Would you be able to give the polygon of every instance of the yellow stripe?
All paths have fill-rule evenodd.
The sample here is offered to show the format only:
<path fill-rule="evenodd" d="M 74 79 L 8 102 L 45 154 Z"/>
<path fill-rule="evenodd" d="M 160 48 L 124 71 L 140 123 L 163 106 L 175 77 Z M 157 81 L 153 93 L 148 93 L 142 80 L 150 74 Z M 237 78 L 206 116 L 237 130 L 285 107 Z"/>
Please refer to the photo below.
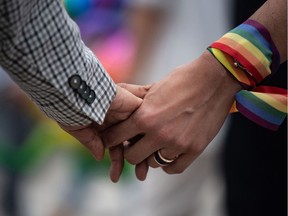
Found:
<path fill-rule="evenodd" d="M 265 102 L 276 109 L 282 112 L 287 113 L 287 97 L 286 97 L 282 95 L 274 94 L 264 93 L 256 92 L 252 92 L 256 97 Z"/>
<path fill-rule="evenodd" d="M 229 62 L 228 57 L 233 58 L 228 55 L 227 55 L 220 50 L 213 48 L 212 47 L 212 51 L 213 53 L 216 57 L 224 66 L 227 70 L 231 72 L 231 73 L 237 80 L 250 86 L 251 84 L 250 80 L 246 77 L 248 77 L 248 74 L 241 69 L 240 68 L 236 68 Z"/>
<path fill-rule="evenodd" d="M 246 39 L 237 34 L 228 32 L 230 33 L 225 34 L 223 37 L 229 38 L 236 42 L 240 44 L 244 47 L 247 48 L 245 49 L 254 55 L 261 63 L 266 69 L 268 71 L 270 71 L 270 62 L 266 57 L 256 46 Z M 267 75 L 267 74 L 263 74 L 265 78 Z"/>

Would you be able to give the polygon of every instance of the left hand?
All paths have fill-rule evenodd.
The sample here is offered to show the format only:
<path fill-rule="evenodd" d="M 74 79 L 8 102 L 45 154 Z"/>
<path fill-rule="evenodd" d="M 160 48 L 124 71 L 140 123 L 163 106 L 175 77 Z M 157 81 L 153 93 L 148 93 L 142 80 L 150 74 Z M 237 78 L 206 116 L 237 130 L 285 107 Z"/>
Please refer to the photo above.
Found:
<path fill-rule="evenodd" d="M 141 106 L 125 121 L 103 132 L 103 140 L 106 147 L 111 147 L 130 139 L 142 133 L 145 136 L 136 143 L 126 147 L 124 155 L 128 162 L 136 165 L 136 176 L 147 176 L 148 165 L 155 168 L 160 166 L 155 161 L 153 156 L 154 152 L 161 150 L 161 154 L 166 158 L 171 159 L 177 157 L 175 161 L 167 166 L 163 167 L 164 171 L 170 174 L 183 172 L 200 154 L 217 134 L 228 114 L 236 93 L 241 89 L 240 85 L 207 50 L 195 61 L 175 69 L 171 74 L 161 81 L 153 85 L 146 95 Z"/>
<path fill-rule="evenodd" d="M 61 128 L 77 139 L 81 143 L 92 153 L 96 160 L 100 160 L 103 158 L 105 150 L 100 134 L 101 132 L 109 127 L 126 119 L 139 107 L 142 102 L 142 99 L 147 92 L 148 86 L 138 87 L 133 88 L 133 85 L 130 89 L 131 92 L 124 90 L 125 84 L 117 84 L 117 94 L 112 102 L 108 111 L 105 118 L 104 122 L 101 126 L 95 122 L 89 125 L 83 126 L 68 126 L 59 124 Z M 110 177 L 113 182 L 117 182 L 118 181 L 122 171 L 124 163 L 123 152 L 123 146 L 121 145 L 109 148 L 110 158 L 111 160 Z"/>

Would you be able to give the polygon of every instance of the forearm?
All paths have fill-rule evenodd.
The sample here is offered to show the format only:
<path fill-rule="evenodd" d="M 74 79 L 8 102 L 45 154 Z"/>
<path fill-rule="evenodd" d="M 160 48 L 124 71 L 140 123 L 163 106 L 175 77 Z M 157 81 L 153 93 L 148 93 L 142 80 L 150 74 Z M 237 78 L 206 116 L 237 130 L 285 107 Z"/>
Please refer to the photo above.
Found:
<path fill-rule="evenodd" d="M 92 120 L 100 123 L 104 120 L 105 114 L 115 94 L 115 87 L 113 82 L 103 68 L 95 56 L 84 44 L 81 39 L 79 31 L 75 24 L 68 16 L 60 0 L 42 1 L 31 0 L 29 1 L 20 1 L 2 0 L 0 3 L 0 64 L 43 111 L 51 118 L 63 124 L 70 125 L 82 125 L 89 124 Z M 69 79 L 75 74 L 79 75 L 82 81 L 85 81 L 91 94 L 95 92 L 95 99 L 90 103 L 80 94 L 73 90 L 69 85 Z"/>
<path fill-rule="evenodd" d="M 264 25 L 269 32 L 275 44 L 279 51 L 280 55 L 281 63 L 282 63 L 287 60 L 287 0 L 267 0 L 250 18 Z"/>
<path fill-rule="evenodd" d="M 259 8 L 258 11 L 242 24 L 233 29 L 211 45 L 208 49 L 223 66 L 227 69 L 228 73 L 231 73 L 247 91 L 240 91 L 235 97 L 237 110 L 250 119 L 260 125 L 275 131 L 286 117 L 286 108 L 287 94 L 284 90 L 273 88 L 257 87 L 263 85 L 263 81 L 272 74 L 277 72 L 280 62 L 284 62 L 287 57 L 286 48 L 287 39 L 286 38 L 287 25 L 286 16 L 286 2 L 279 0 L 275 0 L 272 5 L 272 1 L 268 1 Z M 272 98 L 266 97 L 269 93 Z"/>

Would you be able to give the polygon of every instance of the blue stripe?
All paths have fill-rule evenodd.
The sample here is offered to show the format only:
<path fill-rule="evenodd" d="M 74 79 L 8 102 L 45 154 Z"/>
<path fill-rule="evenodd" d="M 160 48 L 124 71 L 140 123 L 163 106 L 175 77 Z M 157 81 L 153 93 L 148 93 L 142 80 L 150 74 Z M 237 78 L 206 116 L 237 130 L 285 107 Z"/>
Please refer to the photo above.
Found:
<path fill-rule="evenodd" d="M 280 125 L 285 117 L 286 115 L 286 114 L 279 111 L 274 108 L 268 104 L 254 96 L 253 94 L 247 91 L 246 91 L 243 90 L 236 94 L 236 101 L 249 110 L 253 113 L 265 120 L 274 124 Z M 281 117 L 276 117 L 278 116 L 273 115 L 257 106 L 257 104 L 261 104 L 261 103 L 273 110 L 281 115 Z M 253 96 L 253 104 L 249 99 L 245 98 L 245 94 L 249 94 L 249 96 Z"/>
<path fill-rule="evenodd" d="M 247 24 L 242 24 L 235 28 L 239 28 L 241 29 L 252 35 L 253 37 L 257 38 L 257 39 L 261 44 L 267 48 L 267 49 L 272 50 L 272 48 L 270 44 L 255 27 Z"/>

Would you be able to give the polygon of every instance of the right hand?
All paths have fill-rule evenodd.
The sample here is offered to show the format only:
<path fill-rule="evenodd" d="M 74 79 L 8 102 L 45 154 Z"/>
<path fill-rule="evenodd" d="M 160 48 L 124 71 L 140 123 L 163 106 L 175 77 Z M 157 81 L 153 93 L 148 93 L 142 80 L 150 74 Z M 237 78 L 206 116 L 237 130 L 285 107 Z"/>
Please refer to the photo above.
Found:
<path fill-rule="evenodd" d="M 163 167 L 164 171 L 170 174 L 181 173 L 195 160 L 217 134 L 228 114 L 234 100 L 234 96 L 242 87 L 207 50 L 199 58 L 192 62 L 177 68 L 165 78 L 157 83 L 153 84 L 145 96 L 141 105 L 127 120 L 104 131 L 103 138 L 105 146 L 110 147 L 141 134 L 143 138 L 125 148 L 124 155 L 128 162 L 136 165 L 136 175 L 141 177 L 146 176 L 148 170 L 147 166 L 155 168 L 160 166 L 155 161 L 153 156 L 154 152 L 160 150 L 164 158 L 171 159 L 178 157 L 175 161 L 167 166 Z"/>
<path fill-rule="evenodd" d="M 105 118 L 104 122 L 101 126 L 95 122 L 89 125 L 81 126 L 70 126 L 59 124 L 61 128 L 77 139 L 81 143 L 92 153 L 96 160 L 100 160 L 103 158 L 105 150 L 100 134 L 104 130 L 130 117 L 130 115 L 142 104 L 142 99 L 146 93 L 148 88 L 147 86 L 140 87 L 130 88 L 131 93 L 124 88 L 126 84 L 117 84 L 117 91 L 116 95 L 109 108 Z M 123 152 L 123 148 L 122 144 L 109 148 L 110 157 L 111 161 L 110 173 L 110 177 L 113 182 L 117 182 L 118 181 L 122 171 L 124 163 Z"/>

